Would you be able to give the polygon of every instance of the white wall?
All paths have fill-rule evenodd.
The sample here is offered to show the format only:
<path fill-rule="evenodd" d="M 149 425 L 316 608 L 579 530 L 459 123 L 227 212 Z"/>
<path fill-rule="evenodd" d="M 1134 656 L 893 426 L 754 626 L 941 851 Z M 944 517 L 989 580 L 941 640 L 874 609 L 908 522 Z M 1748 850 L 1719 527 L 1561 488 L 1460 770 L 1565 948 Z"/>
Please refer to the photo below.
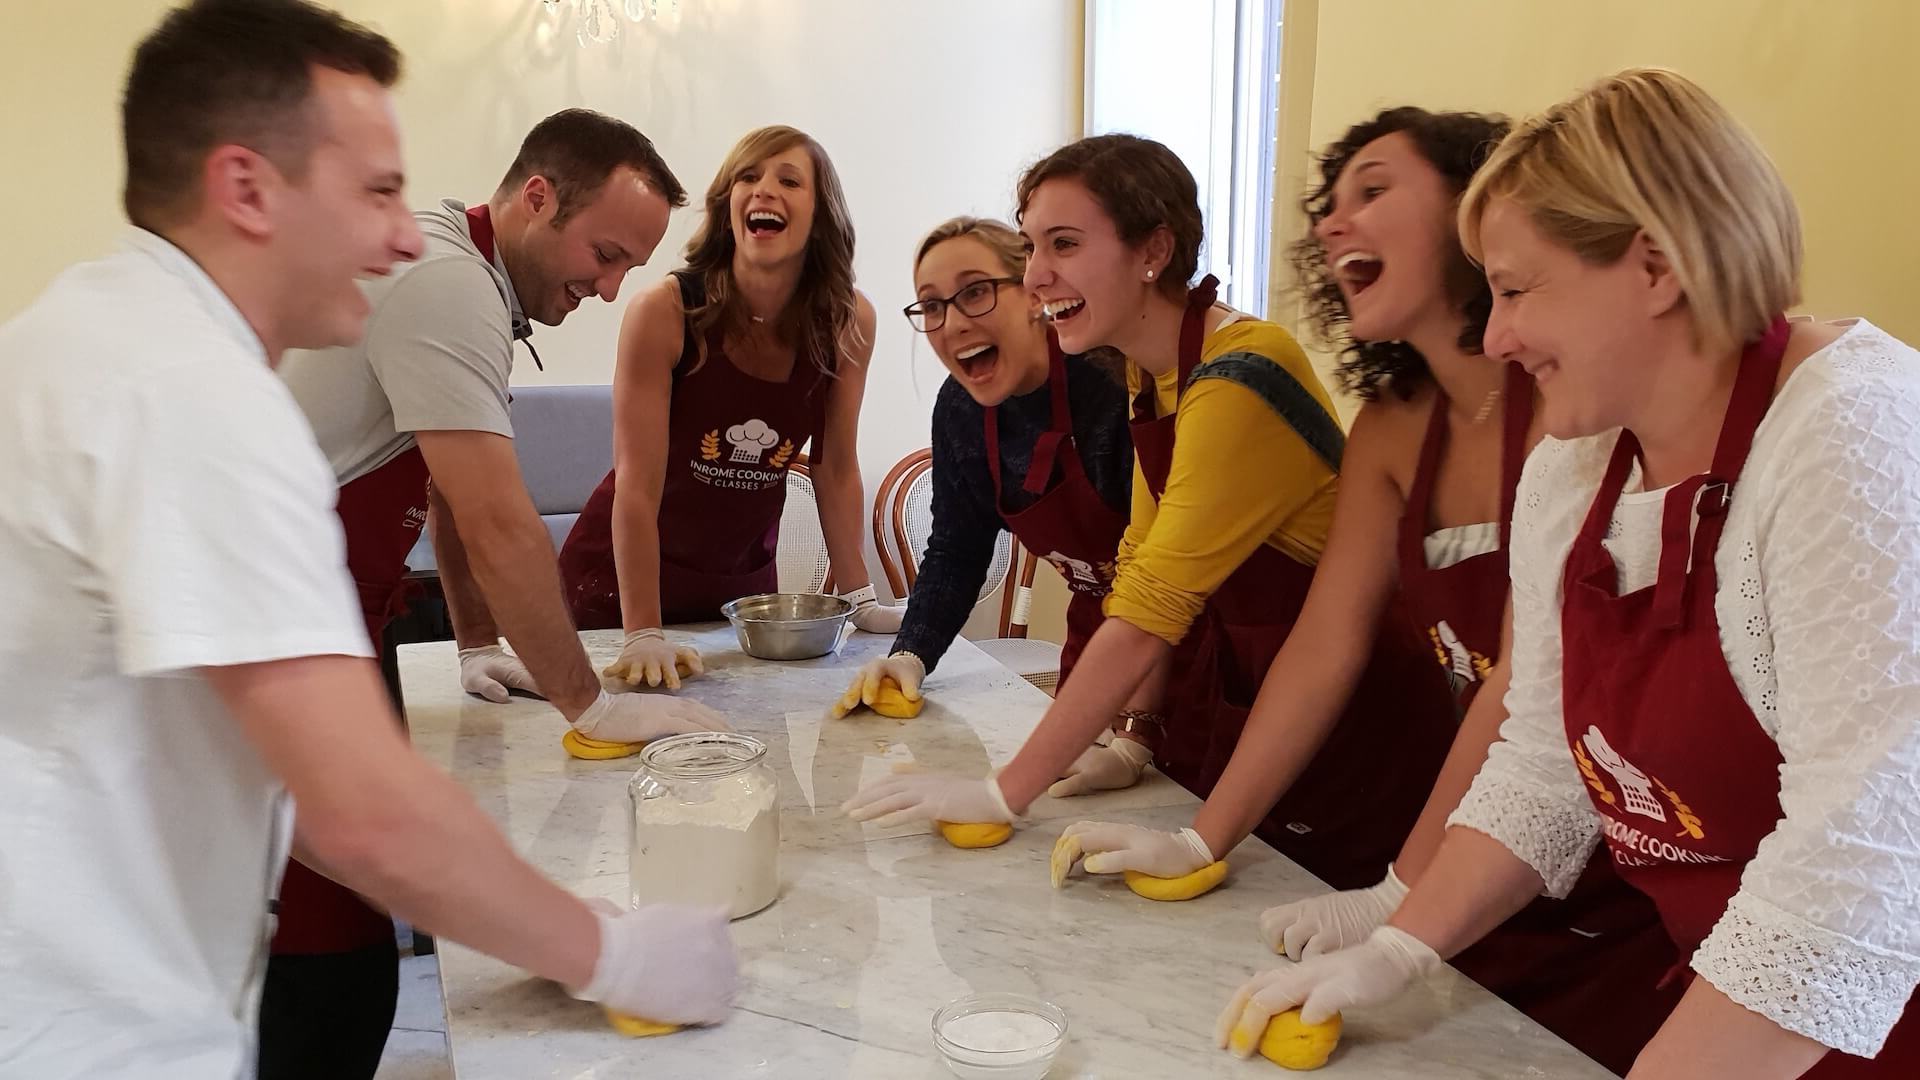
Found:
<path fill-rule="evenodd" d="M 846 186 L 858 233 L 856 272 L 881 317 L 860 442 L 869 488 L 906 452 L 928 444 L 930 407 L 944 372 L 897 311 L 911 299 L 910 259 L 922 233 L 958 212 L 1009 215 L 1012 184 L 1023 166 L 1081 132 L 1081 0 L 970 0 L 964 5 L 903 0 L 680 0 L 677 22 L 626 26 L 612 44 L 581 46 L 569 26 L 556 33 L 540 0 L 335 0 L 336 7 L 387 32 L 405 51 L 408 71 L 397 97 L 409 156 L 411 200 L 423 205 L 443 196 L 477 200 L 491 192 L 528 127 L 556 109 L 580 104 L 623 117 L 651 136 L 697 201 L 731 143 L 752 127 L 779 122 L 807 129 L 829 150 Z M 6 65 L 0 65 L 0 143 L 13 151 L 0 175 L 0 204 L 13 208 L 0 269 L 0 319 L 20 309 L 62 265 L 107 250 L 120 227 L 116 99 L 132 45 L 168 5 L 163 0 L 116 0 L 78 17 L 68 4 L 8 5 Z M 538 330 L 544 374 L 520 358 L 516 383 L 610 381 L 620 304 L 587 303 L 561 327 Z M 632 274 L 622 297 L 671 270 L 698 220 L 697 209 L 679 212 L 653 264 Z"/>

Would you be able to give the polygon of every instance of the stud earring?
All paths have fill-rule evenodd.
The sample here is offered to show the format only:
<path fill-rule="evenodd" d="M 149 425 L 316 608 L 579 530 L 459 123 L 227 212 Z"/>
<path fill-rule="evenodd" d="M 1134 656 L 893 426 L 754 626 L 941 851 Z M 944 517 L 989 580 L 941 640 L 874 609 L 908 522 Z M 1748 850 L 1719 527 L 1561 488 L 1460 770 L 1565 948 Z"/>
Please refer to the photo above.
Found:
<path fill-rule="evenodd" d="M 1155 271 L 1149 269 L 1146 273 L 1146 279 L 1150 281 L 1154 279 L 1155 275 Z"/>

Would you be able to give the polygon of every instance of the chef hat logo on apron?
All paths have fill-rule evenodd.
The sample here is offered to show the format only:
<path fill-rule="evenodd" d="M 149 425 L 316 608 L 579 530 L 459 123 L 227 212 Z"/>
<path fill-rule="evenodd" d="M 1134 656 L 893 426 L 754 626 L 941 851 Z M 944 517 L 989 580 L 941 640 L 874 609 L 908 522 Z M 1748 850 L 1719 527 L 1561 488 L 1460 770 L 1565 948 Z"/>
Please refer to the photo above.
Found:
<path fill-rule="evenodd" d="M 757 418 L 729 427 L 726 432 L 726 440 L 732 447 L 731 462 L 758 465 L 766 452 L 778 442 L 779 433 Z"/>
<path fill-rule="evenodd" d="M 1676 792 L 1620 755 L 1597 728 L 1591 726 L 1582 738 L 1570 744 L 1579 770 L 1588 784 L 1608 806 L 1624 806 L 1625 811 L 1663 823 L 1670 821 L 1666 806 L 1671 804 L 1673 811 L 1671 821 L 1679 826 L 1676 838 L 1705 839 L 1703 822 Z M 1618 796 L 1598 775 L 1596 764 L 1613 778 L 1618 788 Z"/>

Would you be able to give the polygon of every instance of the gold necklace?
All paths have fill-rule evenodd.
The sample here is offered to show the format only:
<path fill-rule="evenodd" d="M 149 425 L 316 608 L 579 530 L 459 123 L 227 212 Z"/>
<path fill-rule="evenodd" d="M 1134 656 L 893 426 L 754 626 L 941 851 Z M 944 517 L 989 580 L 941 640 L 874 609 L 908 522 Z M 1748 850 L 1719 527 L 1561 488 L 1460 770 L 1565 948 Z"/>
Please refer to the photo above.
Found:
<path fill-rule="evenodd" d="M 1497 386 L 1488 392 L 1475 414 L 1472 423 L 1478 425 L 1484 423 L 1491 415 L 1495 407 L 1503 396 L 1503 387 Z"/>

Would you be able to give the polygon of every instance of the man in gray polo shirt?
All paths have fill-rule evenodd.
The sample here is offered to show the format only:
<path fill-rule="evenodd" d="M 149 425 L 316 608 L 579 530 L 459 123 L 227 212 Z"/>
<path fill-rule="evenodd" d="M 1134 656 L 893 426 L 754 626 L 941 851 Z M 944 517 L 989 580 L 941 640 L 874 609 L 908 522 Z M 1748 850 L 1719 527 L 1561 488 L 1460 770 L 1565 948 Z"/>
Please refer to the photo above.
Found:
<path fill-rule="evenodd" d="M 513 688 L 545 695 L 582 737 L 623 744 L 725 725 L 709 709 L 663 695 L 605 693 L 584 652 L 564 606 L 551 538 L 521 479 L 512 439 L 508 388 L 515 343 L 531 335 L 531 321 L 556 326 L 588 295 L 612 302 L 628 270 L 645 263 L 663 236 L 671 208 L 685 205 L 686 193 L 647 138 L 622 120 L 572 108 L 536 124 L 490 201 L 470 208 L 450 199 L 415 215 L 426 245 L 422 258 L 364 286 L 372 310 L 363 342 L 356 346 L 288 355 L 281 370 L 336 475 L 349 564 L 372 641 L 401 606 L 406 557 L 429 518 L 441 580 L 459 644 L 462 686 L 498 702 Z M 319 1060 L 330 1077 L 358 1074 L 369 1055 L 376 1062 L 393 1014 L 398 972 L 391 921 L 352 893 L 295 861 L 288 866 L 261 1014 L 261 1077 L 312 1075 Z"/>

